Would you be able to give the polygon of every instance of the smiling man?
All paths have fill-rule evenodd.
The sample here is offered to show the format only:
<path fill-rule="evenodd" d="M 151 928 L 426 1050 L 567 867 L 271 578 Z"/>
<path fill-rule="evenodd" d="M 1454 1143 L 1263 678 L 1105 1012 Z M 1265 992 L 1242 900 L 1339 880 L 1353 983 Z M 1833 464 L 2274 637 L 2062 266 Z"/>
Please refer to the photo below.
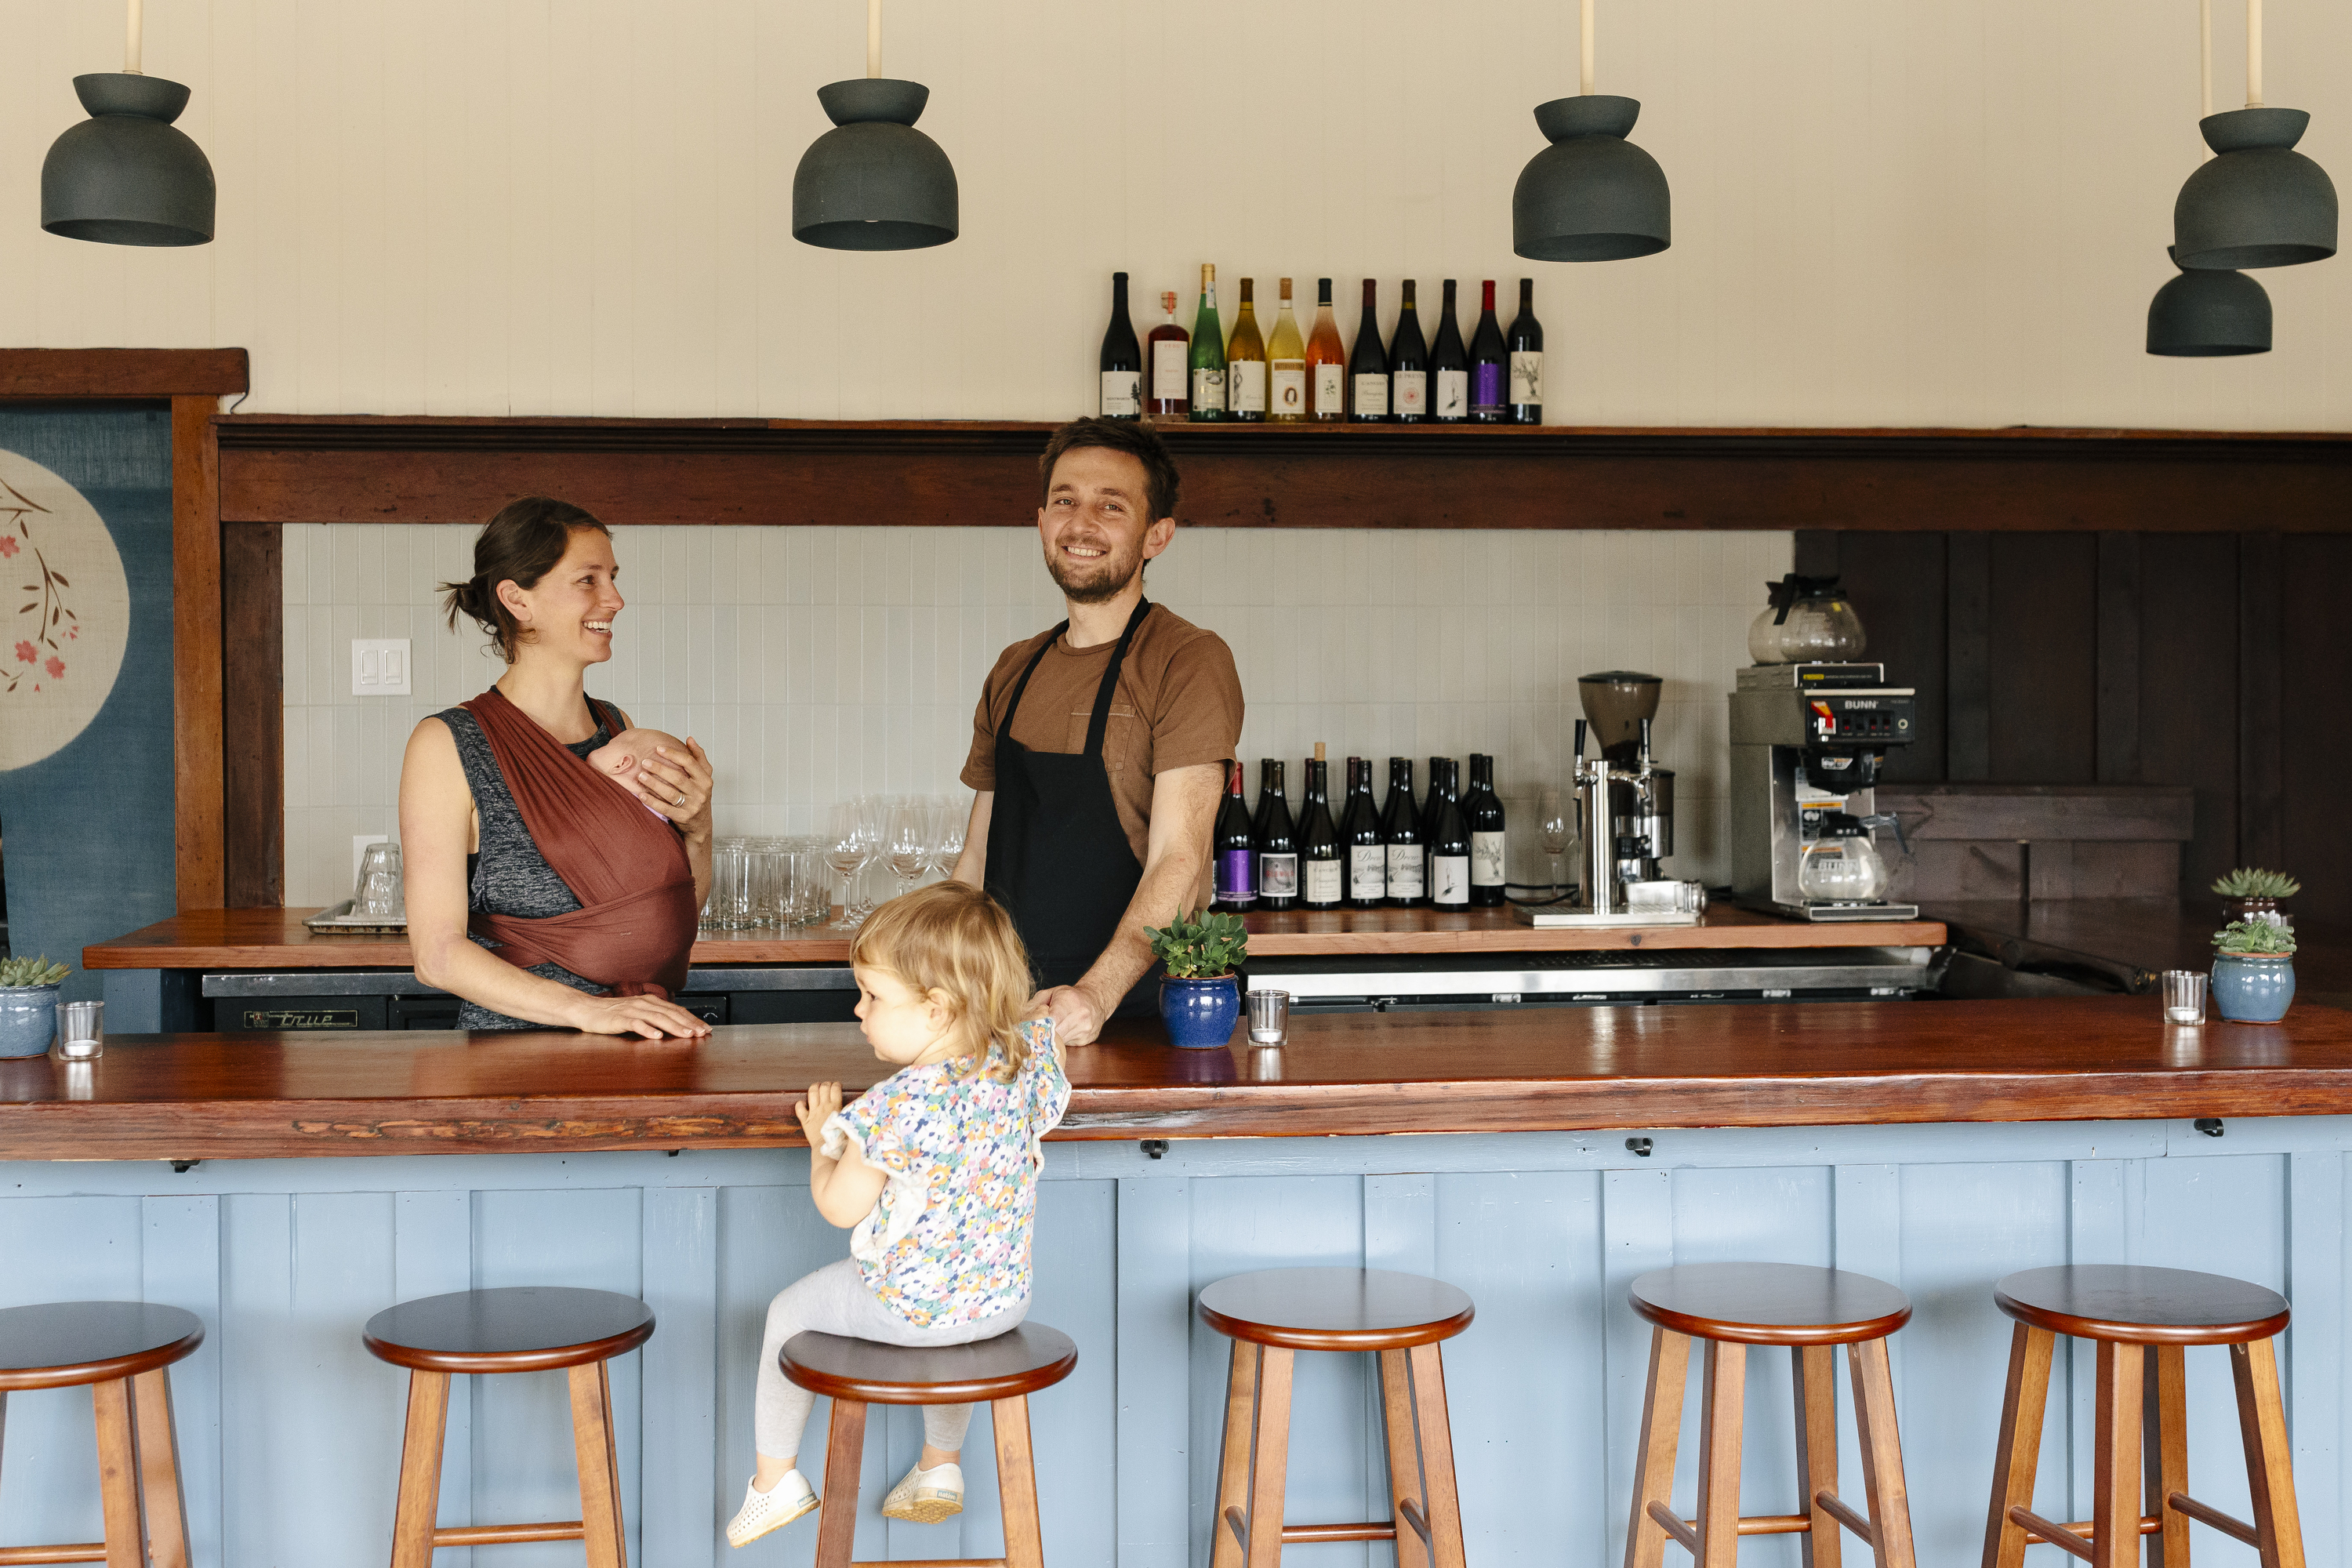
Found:
<path fill-rule="evenodd" d="M 1083 418 L 1055 431 L 1040 461 L 1043 498 L 1037 519 L 1045 567 L 1066 598 L 1066 622 L 1003 650 L 982 688 L 962 782 L 977 792 L 957 879 L 984 888 L 1013 913 L 1063 1045 L 1091 1043 L 1108 1016 L 1147 1015 L 1155 1009 L 1153 963 L 1145 931 L 1209 900 L 1212 824 L 1244 714 L 1243 695 L 1231 652 L 1222 639 L 1144 598 L 1144 565 L 1168 549 L 1176 531 L 1178 473 L 1159 437 L 1140 424 Z"/>

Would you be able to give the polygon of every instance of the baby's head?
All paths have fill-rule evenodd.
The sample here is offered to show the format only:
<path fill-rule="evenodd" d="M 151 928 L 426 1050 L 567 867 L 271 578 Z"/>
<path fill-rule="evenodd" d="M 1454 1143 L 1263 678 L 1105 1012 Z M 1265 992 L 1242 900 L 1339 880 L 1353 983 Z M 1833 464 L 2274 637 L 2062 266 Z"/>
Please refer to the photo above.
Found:
<path fill-rule="evenodd" d="M 634 794 L 638 793 L 637 774 L 646 763 L 654 759 L 656 746 L 667 748 L 673 756 L 687 756 L 687 748 L 676 738 L 657 730 L 632 727 L 622 731 L 602 747 L 589 753 L 586 760 L 597 772 Z"/>
<path fill-rule="evenodd" d="M 919 889 L 884 903 L 860 925 L 851 945 L 850 959 L 861 986 L 860 1020 L 869 1039 L 887 1060 L 911 1060 L 942 1034 L 952 1037 L 951 1056 L 968 1069 L 988 1060 L 992 1039 L 1003 1045 L 994 1074 L 1008 1082 L 1024 1067 L 1029 1047 L 1017 1027 L 1027 1016 L 1034 989 L 1028 957 L 1008 913 L 987 892 L 950 880 Z"/>

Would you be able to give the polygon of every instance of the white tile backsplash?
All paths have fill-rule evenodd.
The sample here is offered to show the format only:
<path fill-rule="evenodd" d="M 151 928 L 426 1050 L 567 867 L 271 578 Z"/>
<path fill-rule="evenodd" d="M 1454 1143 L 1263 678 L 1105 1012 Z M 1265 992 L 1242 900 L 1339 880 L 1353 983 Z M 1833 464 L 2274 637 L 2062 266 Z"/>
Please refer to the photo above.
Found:
<path fill-rule="evenodd" d="M 1726 701 L 1765 582 L 1790 570 L 1791 536 L 1774 532 L 1410 531 L 1187 529 L 1150 570 L 1150 596 L 1227 639 L 1249 702 L 1241 755 L 1412 755 L 1423 788 L 1427 755 L 1493 752 L 1511 818 L 1515 876 L 1533 875 L 1535 794 L 1563 775 L 1581 672 L 1643 668 L 1666 680 L 1656 735 L 1661 761 L 1678 770 L 1677 873 L 1719 882 L 1727 877 Z M 955 791 L 981 682 L 1003 647 L 1062 619 L 1063 609 L 1026 529 L 617 527 L 624 596 L 612 663 L 590 675 L 590 689 L 647 725 L 697 737 L 715 761 L 721 833 L 782 833 L 813 829 L 830 803 L 858 792 L 924 794 Z M 288 903 L 322 905 L 347 896 L 352 836 L 396 832 L 397 773 L 415 722 L 481 692 L 502 668 L 472 626 L 444 626 L 436 585 L 467 573 L 473 526 L 301 525 L 284 530 Z M 413 697 L 348 697 L 349 638 L 410 637 Z"/>

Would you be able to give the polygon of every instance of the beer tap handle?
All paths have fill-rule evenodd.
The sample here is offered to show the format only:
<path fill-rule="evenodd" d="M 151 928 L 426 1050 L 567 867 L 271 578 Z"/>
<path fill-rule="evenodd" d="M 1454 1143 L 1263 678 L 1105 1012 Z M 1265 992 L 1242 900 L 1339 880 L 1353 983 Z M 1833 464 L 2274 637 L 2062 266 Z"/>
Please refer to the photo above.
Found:
<path fill-rule="evenodd" d="M 1580 775 L 1584 758 L 1587 727 L 1587 720 L 1579 717 L 1574 722 L 1574 745 L 1572 774 Z"/>
<path fill-rule="evenodd" d="M 1639 763 L 1641 771 L 1645 773 L 1649 772 L 1652 764 L 1652 719 L 1644 718 L 1639 721 Z"/>

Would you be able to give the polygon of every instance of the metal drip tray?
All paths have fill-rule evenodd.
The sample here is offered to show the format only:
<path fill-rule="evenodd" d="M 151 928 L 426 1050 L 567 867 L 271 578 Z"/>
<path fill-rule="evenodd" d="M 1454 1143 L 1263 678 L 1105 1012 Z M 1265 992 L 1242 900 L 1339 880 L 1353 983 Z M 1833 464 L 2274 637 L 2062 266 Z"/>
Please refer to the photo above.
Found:
<path fill-rule="evenodd" d="M 1703 949 L 1573 951 L 1490 955 L 1430 955 L 1263 959 L 1249 964 L 1250 984 L 1289 990 L 1296 1006 L 1321 1010 L 1893 998 L 1932 991 L 1932 949 L 1925 947 L 1840 947 L 1794 950 Z"/>

